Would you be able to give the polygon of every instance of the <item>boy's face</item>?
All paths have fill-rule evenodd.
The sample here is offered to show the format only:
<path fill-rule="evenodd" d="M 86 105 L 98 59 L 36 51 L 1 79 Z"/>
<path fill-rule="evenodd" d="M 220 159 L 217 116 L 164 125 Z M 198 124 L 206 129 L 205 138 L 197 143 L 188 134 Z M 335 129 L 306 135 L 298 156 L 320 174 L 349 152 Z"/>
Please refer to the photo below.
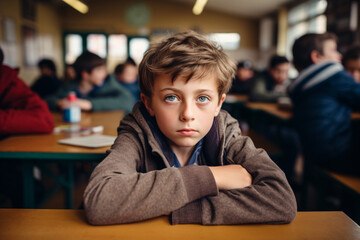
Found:
<path fill-rule="evenodd" d="M 154 80 L 153 93 L 151 99 L 142 94 L 142 99 L 146 106 L 151 116 L 155 117 L 158 125 L 163 134 L 167 137 L 169 144 L 175 153 L 177 152 L 191 149 L 208 133 L 213 123 L 214 117 L 218 115 L 226 96 L 224 93 L 219 102 L 218 84 L 215 75 L 209 73 L 208 76 L 198 79 L 192 79 L 186 83 L 185 79 L 181 76 L 176 79 L 172 84 L 171 77 L 167 75 L 159 75 Z"/>
<path fill-rule="evenodd" d="M 320 54 L 319 59 L 320 61 L 318 62 L 331 61 L 340 62 L 341 58 L 341 54 L 338 52 L 337 47 L 337 43 L 333 40 L 329 39 L 324 41 L 323 50 L 323 54 Z"/>
<path fill-rule="evenodd" d="M 346 61 L 345 66 L 346 71 L 354 78 L 357 83 L 360 83 L 360 59 L 350 59 Z"/>
<path fill-rule="evenodd" d="M 275 80 L 276 84 L 281 84 L 288 79 L 288 74 L 290 67 L 290 63 L 285 63 L 287 62 L 279 64 L 269 70 L 270 74 L 274 80 Z"/>
<path fill-rule="evenodd" d="M 136 82 L 138 73 L 138 71 L 137 67 L 129 64 L 127 65 L 125 65 L 125 66 L 122 73 L 118 75 L 118 79 L 122 82 L 130 84 Z"/>
<path fill-rule="evenodd" d="M 96 86 L 101 86 L 106 78 L 107 72 L 105 65 L 94 67 L 90 73 L 87 73 L 85 70 L 83 73 L 83 79 L 91 83 Z"/>

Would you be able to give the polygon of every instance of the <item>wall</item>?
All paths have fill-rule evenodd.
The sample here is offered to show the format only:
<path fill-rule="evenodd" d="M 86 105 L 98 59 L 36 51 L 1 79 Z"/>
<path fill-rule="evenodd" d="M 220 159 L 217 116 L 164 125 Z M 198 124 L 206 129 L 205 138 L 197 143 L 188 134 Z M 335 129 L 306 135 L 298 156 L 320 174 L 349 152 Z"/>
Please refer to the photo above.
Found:
<path fill-rule="evenodd" d="M 85 16 L 63 3 L 52 1 L 37 1 L 37 16 L 35 21 L 29 21 L 22 18 L 21 11 L 21 0 L 0 0 L 0 18 L 8 17 L 14 20 L 16 28 L 16 43 L 11 47 L 5 40 L 1 28 L 0 31 L 0 43 L 5 53 L 13 57 L 15 67 L 21 67 L 20 76 L 26 83 L 31 84 L 38 74 L 37 67 L 28 67 L 24 65 L 23 50 L 21 34 L 21 29 L 23 25 L 31 26 L 36 29 L 37 37 L 39 48 L 37 52 L 40 56 L 52 57 L 58 67 L 58 75 L 62 76 L 63 70 L 63 58 L 62 53 L 63 49 L 62 40 L 62 35 L 63 31 L 98 31 L 108 33 L 124 33 L 130 35 L 140 35 L 144 32 L 149 33 L 156 31 L 196 29 L 204 33 L 219 32 L 236 32 L 240 34 L 241 38 L 240 49 L 236 51 L 228 51 L 227 54 L 235 60 L 250 59 L 256 62 L 258 55 L 258 21 L 220 13 L 206 9 L 200 16 L 193 15 L 191 10 L 193 6 L 169 1 L 157 1 L 143 0 L 149 7 L 151 14 L 150 20 L 147 25 L 143 28 L 132 27 L 125 21 L 124 14 L 126 8 L 135 1 L 127 0 L 120 1 L 108 0 L 96 0 L 88 1 L 90 10 Z"/>
<path fill-rule="evenodd" d="M 257 58 L 258 42 L 258 21 L 220 13 L 206 9 L 199 17 L 192 14 L 192 6 L 170 1 L 155 1 L 143 0 L 149 7 L 151 15 L 148 24 L 142 28 L 131 27 L 126 21 L 124 16 L 125 10 L 133 1 L 126 0 L 122 1 L 103 0 L 101 1 L 89 1 L 89 12 L 83 15 L 68 7 L 63 9 L 63 26 L 65 31 L 97 31 L 111 33 L 124 33 L 132 35 L 137 35 L 142 31 L 147 32 L 173 30 L 178 31 L 190 29 L 195 29 L 199 30 L 203 33 L 220 32 L 236 32 L 240 34 L 241 38 L 240 49 L 237 51 L 228 53 L 236 60 L 249 57 L 252 58 Z"/>
<path fill-rule="evenodd" d="M 0 27 L 0 45 L 4 51 L 6 63 L 14 67 L 19 67 L 21 71 L 19 75 L 26 83 L 30 85 L 38 75 L 38 70 L 36 66 L 31 67 L 25 66 L 24 62 L 23 51 L 24 51 L 22 37 L 22 26 L 27 26 L 36 30 L 36 49 L 33 50 L 38 54 L 39 58 L 44 57 L 52 58 L 59 69 L 57 71 L 59 76 L 62 76 L 63 71 L 62 50 L 62 30 L 60 18 L 57 13 L 55 6 L 42 2 L 36 2 L 36 17 L 35 21 L 27 20 L 22 17 L 21 8 L 22 10 L 21 0 L 2 0 L 0 3 L 0 18 L 1 22 Z M 3 30 L 3 19 L 12 19 L 15 24 L 15 41 L 10 43 L 7 40 Z"/>

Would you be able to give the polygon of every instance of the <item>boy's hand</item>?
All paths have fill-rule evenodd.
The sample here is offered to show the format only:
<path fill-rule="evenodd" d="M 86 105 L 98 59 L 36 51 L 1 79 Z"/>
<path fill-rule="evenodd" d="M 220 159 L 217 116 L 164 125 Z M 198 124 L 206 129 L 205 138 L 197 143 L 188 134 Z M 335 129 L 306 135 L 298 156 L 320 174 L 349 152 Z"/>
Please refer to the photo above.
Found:
<path fill-rule="evenodd" d="M 233 189 L 242 188 L 249 186 L 252 184 L 252 177 L 245 168 L 244 168 L 240 165 L 225 165 L 227 166 L 223 166 L 209 167 L 213 174 L 217 185 L 220 191 L 221 190 L 229 190 Z"/>
<path fill-rule="evenodd" d="M 77 98 L 76 103 L 80 108 L 82 110 L 86 111 L 90 111 L 92 108 L 92 103 L 90 101 L 83 99 L 78 99 Z M 66 99 L 68 98 L 64 98 L 57 101 L 56 104 L 61 110 L 64 110 L 69 103 L 70 102 Z"/>
<path fill-rule="evenodd" d="M 61 99 L 56 102 L 56 106 L 57 106 L 62 110 L 65 108 L 69 101 L 68 102 L 67 98 L 62 98 L 64 99 Z"/>
<path fill-rule="evenodd" d="M 92 104 L 89 100 L 81 99 L 77 99 L 77 103 L 80 108 L 85 111 L 90 111 L 92 108 Z"/>

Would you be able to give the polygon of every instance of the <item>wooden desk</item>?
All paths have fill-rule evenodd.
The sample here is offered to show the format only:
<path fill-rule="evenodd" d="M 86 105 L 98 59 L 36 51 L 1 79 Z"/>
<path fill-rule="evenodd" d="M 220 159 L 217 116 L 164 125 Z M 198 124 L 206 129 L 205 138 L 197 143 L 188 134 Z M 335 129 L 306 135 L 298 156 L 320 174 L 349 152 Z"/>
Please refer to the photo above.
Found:
<path fill-rule="evenodd" d="M 94 148 L 86 148 L 59 144 L 58 140 L 72 136 L 71 134 L 61 133 L 54 133 L 50 134 L 36 134 L 12 136 L 0 141 L 0 158 L 31 159 L 38 159 L 36 160 L 45 159 L 73 159 L 84 159 L 82 160 L 91 159 L 100 159 L 105 156 L 105 151 L 110 147 Z M 117 135 L 117 127 L 124 114 L 123 111 L 111 111 L 107 112 L 82 113 L 82 117 L 80 125 L 86 127 L 100 125 L 104 125 L 104 130 L 103 134 L 115 136 Z M 55 113 L 53 114 L 56 126 L 66 124 L 62 121 L 62 117 L 60 113 Z"/>
<path fill-rule="evenodd" d="M 87 224 L 83 210 L 49 210 L 17 209 L 0 209 L 0 239 L 14 240 L 19 239 L 50 239 L 54 240 L 61 239 L 130 239 L 134 240 L 139 239 L 166 239 L 177 240 L 202 239 L 206 240 L 219 239 L 225 240 L 230 239 L 259 239 L 263 240 L 270 239 L 278 240 L 285 239 L 306 239 L 310 240 L 315 239 L 346 239 L 351 240 L 360 238 L 360 227 L 342 212 L 298 212 L 296 219 L 291 224 L 281 225 L 244 225 L 222 226 L 180 225 L 171 226 L 167 217 L 162 217 L 147 221 L 138 223 L 120 225 L 104 226 L 92 226 Z"/>
<path fill-rule="evenodd" d="M 66 189 L 66 204 L 67 208 L 72 208 L 73 169 L 73 165 L 74 161 L 100 161 L 105 157 L 106 151 L 109 147 L 93 148 L 79 147 L 59 144 L 57 140 L 73 136 L 68 133 L 52 133 L 50 134 L 38 134 L 11 136 L 0 141 L 0 160 L 16 160 L 21 162 L 23 169 L 23 180 L 24 202 L 24 207 L 29 208 L 35 208 L 33 178 L 33 167 L 37 166 L 54 178 L 60 185 Z M 82 113 L 82 117 L 80 125 L 84 127 L 103 125 L 104 129 L 103 134 L 117 136 L 117 127 L 124 114 L 123 111 L 111 111 L 105 112 Z M 55 175 L 50 169 L 46 168 L 45 163 L 53 162 L 57 161 L 67 168 L 66 176 Z M 65 124 L 62 120 L 62 116 L 59 112 L 53 114 L 56 126 Z"/>
<path fill-rule="evenodd" d="M 279 109 L 277 104 L 275 103 L 254 102 L 253 102 L 247 102 L 245 105 L 246 107 L 251 109 L 254 110 L 259 110 L 265 112 L 278 118 L 282 120 L 287 121 L 291 119 L 292 117 L 292 112 L 289 110 L 285 110 Z"/>
<path fill-rule="evenodd" d="M 245 94 L 227 94 L 225 101 L 227 103 L 234 103 L 247 102 L 249 98 L 249 96 Z"/>

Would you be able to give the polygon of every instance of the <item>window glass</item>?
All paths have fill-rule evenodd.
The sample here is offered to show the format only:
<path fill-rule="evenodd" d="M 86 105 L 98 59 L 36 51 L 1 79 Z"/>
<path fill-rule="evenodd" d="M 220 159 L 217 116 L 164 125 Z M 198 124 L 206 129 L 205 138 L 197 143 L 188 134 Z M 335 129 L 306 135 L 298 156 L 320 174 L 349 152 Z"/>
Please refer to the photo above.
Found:
<path fill-rule="evenodd" d="M 208 35 L 207 34 L 208 39 L 215 42 L 221 46 L 225 50 L 236 50 L 239 48 L 240 44 L 240 35 L 237 33 L 213 33 Z"/>
<path fill-rule="evenodd" d="M 83 51 L 82 38 L 79 34 L 69 34 L 65 36 L 65 60 L 66 64 L 72 64 L 76 59 L 82 52 Z"/>
<path fill-rule="evenodd" d="M 106 36 L 103 34 L 89 34 L 87 37 L 87 50 L 96 54 L 103 58 L 106 58 L 107 54 L 106 45 Z"/>
<path fill-rule="evenodd" d="M 126 60 L 127 56 L 127 50 L 128 52 L 127 45 L 127 36 L 123 34 L 110 34 L 108 38 L 108 57 L 107 61 L 108 69 L 109 72 L 113 72 L 117 64 L 122 63 Z"/>
<path fill-rule="evenodd" d="M 134 59 L 134 60 L 137 64 L 138 65 L 141 61 L 145 52 L 149 47 L 149 41 L 147 38 L 143 38 L 138 37 L 130 39 L 129 44 L 129 56 Z"/>

